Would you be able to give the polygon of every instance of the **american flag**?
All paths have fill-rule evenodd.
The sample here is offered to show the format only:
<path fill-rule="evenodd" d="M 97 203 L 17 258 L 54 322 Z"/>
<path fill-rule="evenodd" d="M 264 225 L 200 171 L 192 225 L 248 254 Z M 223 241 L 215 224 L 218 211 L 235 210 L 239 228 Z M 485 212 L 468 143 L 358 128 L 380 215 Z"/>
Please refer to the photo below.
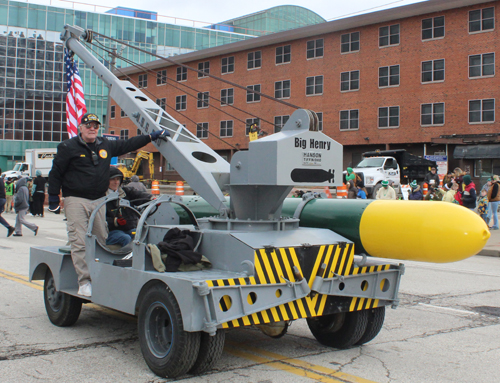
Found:
<path fill-rule="evenodd" d="M 67 129 L 69 137 L 71 138 L 77 135 L 78 124 L 81 118 L 87 111 L 85 103 L 83 86 L 82 83 L 77 66 L 72 57 L 69 55 L 68 50 L 65 50 L 65 63 L 66 67 L 67 89 L 66 107 L 67 121 Z"/>

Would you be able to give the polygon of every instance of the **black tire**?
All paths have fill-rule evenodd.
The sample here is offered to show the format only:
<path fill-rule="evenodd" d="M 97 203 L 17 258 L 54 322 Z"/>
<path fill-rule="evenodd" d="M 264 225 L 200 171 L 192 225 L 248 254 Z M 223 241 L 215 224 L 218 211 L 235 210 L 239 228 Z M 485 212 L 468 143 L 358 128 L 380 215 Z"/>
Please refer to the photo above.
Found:
<path fill-rule="evenodd" d="M 356 345 L 361 345 L 367 343 L 372 340 L 377 336 L 381 329 L 382 329 L 385 317 L 385 306 L 381 306 L 383 307 L 374 308 L 366 311 L 368 312 L 368 322 L 366 330 L 360 340 L 356 342 Z"/>
<path fill-rule="evenodd" d="M 366 310 L 352 312 L 340 313 L 317 317 L 307 318 L 307 322 L 310 329 L 315 338 L 322 344 L 331 347 L 342 349 L 348 348 L 354 345 L 359 341 L 366 331 L 368 320 L 368 314 Z"/>
<path fill-rule="evenodd" d="M 225 340 L 225 331 L 220 329 L 219 329 L 215 336 L 211 336 L 207 333 L 203 332 L 201 334 L 201 340 L 199 353 L 194 365 L 189 372 L 190 374 L 197 375 L 202 373 L 212 368 L 215 364 L 220 358 L 222 354 L 224 346 Z"/>
<path fill-rule="evenodd" d="M 49 268 L 47 269 L 44 284 L 44 300 L 46 311 L 50 321 L 56 326 L 65 327 L 73 325 L 78 319 L 81 312 L 82 305 L 82 301 L 81 299 L 56 290 L 53 276 Z"/>
<path fill-rule="evenodd" d="M 144 358 L 150 369 L 156 374 L 161 377 L 175 378 L 185 374 L 192 368 L 197 358 L 200 347 L 200 332 L 184 332 L 182 317 L 179 306 L 172 291 L 166 285 L 158 284 L 151 287 L 145 294 L 139 308 L 138 327 L 138 332 L 141 349 Z"/>
<path fill-rule="evenodd" d="M 375 186 L 371 195 L 372 200 L 373 199 L 376 199 L 376 197 L 378 190 L 382 188 L 382 186 L 380 183 L 376 185 Z"/>

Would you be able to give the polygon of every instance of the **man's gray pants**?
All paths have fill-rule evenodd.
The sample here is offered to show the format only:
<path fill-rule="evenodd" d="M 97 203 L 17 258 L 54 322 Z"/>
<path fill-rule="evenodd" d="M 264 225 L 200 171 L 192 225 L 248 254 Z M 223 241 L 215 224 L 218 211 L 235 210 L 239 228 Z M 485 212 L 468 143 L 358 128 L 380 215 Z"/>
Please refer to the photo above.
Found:
<path fill-rule="evenodd" d="M 24 225 L 30 229 L 30 230 L 34 231 L 37 229 L 37 225 L 26 220 L 26 216 L 28 209 L 27 207 L 26 209 L 18 210 L 16 219 L 15 230 L 15 234 L 22 234 L 22 225 Z"/>
<path fill-rule="evenodd" d="M 97 206 L 100 200 L 93 200 L 77 197 L 66 197 L 64 200 L 64 207 L 67 220 L 67 227 L 68 235 L 71 246 L 71 251 L 73 263 L 78 277 L 78 281 L 80 286 L 90 281 L 89 269 L 85 260 L 85 239 L 90 217 Z M 92 234 L 96 235 L 99 241 L 104 244 L 107 237 L 107 231 L 105 218 L 106 206 L 104 205 L 99 210 L 94 221 L 92 230 Z"/>

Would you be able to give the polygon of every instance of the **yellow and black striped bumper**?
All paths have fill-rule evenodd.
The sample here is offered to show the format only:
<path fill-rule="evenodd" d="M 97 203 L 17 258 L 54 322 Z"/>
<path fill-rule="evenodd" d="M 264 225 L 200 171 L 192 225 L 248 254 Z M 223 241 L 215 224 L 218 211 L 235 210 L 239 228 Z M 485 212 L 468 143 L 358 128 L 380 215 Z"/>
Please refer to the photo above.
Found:
<path fill-rule="evenodd" d="M 292 269 L 295 266 L 311 288 L 316 275 L 325 278 L 331 278 L 337 275 L 345 276 L 379 272 L 391 268 L 391 264 L 386 264 L 368 267 L 354 267 L 354 245 L 345 243 L 332 245 L 257 249 L 254 254 L 254 277 L 212 280 L 206 281 L 209 287 L 237 286 L 246 285 L 269 285 L 287 282 L 298 282 Z M 325 315 L 337 312 L 355 311 L 373 308 L 388 304 L 375 299 L 339 296 L 320 294 L 310 294 L 309 296 L 299 299 L 229 321 L 222 324 L 222 328 L 228 328 L 292 320 Z M 219 310 L 226 311 L 231 307 L 230 299 L 224 298 L 219 301 Z"/>

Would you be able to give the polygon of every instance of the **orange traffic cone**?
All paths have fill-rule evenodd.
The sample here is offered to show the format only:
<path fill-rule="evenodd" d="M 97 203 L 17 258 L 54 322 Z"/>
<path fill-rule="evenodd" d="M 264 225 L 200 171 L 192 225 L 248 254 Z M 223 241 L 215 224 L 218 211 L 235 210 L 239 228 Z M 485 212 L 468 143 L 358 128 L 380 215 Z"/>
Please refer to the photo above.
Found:
<path fill-rule="evenodd" d="M 332 198 L 332 197 L 329 187 L 325 186 L 324 191 L 327 197 L 328 198 Z"/>
<path fill-rule="evenodd" d="M 337 186 L 337 197 L 338 199 L 343 198 L 347 198 L 348 193 L 347 192 L 347 187 L 344 183 L 342 186 Z"/>
<path fill-rule="evenodd" d="M 153 180 L 152 183 L 152 188 L 151 193 L 154 195 L 158 195 L 160 194 L 159 183 L 157 180 Z"/>
<path fill-rule="evenodd" d="M 429 184 L 425 183 L 423 185 L 423 194 L 425 197 L 428 193 L 428 185 Z"/>
<path fill-rule="evenodd" d="M 176 184 L 176 195 L 184 195 L 184 185 L 183 181 L 177 181 Z"/>

